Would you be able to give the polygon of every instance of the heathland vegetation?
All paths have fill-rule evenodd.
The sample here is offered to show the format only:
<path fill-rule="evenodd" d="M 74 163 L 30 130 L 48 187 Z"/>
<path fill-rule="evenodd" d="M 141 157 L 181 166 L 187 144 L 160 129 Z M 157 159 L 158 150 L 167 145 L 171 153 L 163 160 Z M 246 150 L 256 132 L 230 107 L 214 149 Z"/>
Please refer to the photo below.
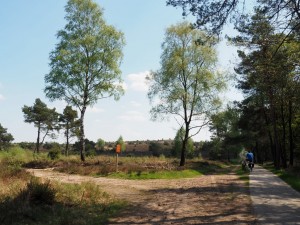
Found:
<path fill-rule="evenodd" d="M 249 194 L 247 187 L 248 172 L 241 170 L 240 161 L 244 158 L 246 150 L 253 150 L 256 162 L 267 166 L 293 186 L 296 190 L 300 190 L 299 172 L 300 158 L 300 121 L 299 36 L 300 12 L 298 3 L 292 7 L 296 1 L 272 1 L 261 1 L 251 16 L 234 17 L 236 21 L 235 28 L 240 32 L 236 37 L 227 37 L 231 43 L 239 48 L 238 55 L 240 60 L 235 69 L 236 87 L 244 93 L 244 100 L 223 106 L 219 97 L 226 86 L 226 82 L 229 77 L 217 70 L 216 46 L 219 32 L 230 14 L 235 11 L 238 1 L 201 1 L 167 0 L 168 4 L 179 6 L 199 17 L 196 24 L 181 23 L 168 27 L 162 47 L 161 61 L 159 70 L 151 72 L 147 79 L 150 85 L 148 96 L 152 104 L 151 115 L 154 120 L 174 116 L 178 123 L 178 130 L 174 140 L 145 140 L 127 141 L 121 136 L 114 142 L 107 142 L 100 137 L 96 143 L 85 136 L 84 121 L 86 109 L 102 98 L 113 97 L 117 100 L 123 93 L 120 65 L 123 56 L 124 34 L 104 22 L 102 9 L 92 0 L 69 0 L 66 6 L 66 26 L 57 32 L 58 42 L 50 55 L 50 71 L 45 77 L 45 94 L 51 100 L 63 100 L 68 104 L 62 113 L 50 108 L 37 97 L 32 106 L 23 105 L 24 122 L 33 124 L 37 129 L 37 142 L 13 143 L 14 137 L 0 123 L 0 224 L 104 224 L 128 203 L 112 196 L 93 183 L 67 184 L 33 177 L 27 169 L 49 169 L 66 174 L 78 174 L 87 176 L 137 180 L 191 178 L 206 175 L 233 174 L 235 180 L 229 185 L 222 183 L 226 198 L 223 203 L 232 202 L 237 195 Z M 211 140 L 201 142 L 193 139 L 204 126 L 208 126 L 212 134 Z M 67 143 L 45 142 L 46 137 L 54 138 L 59 134 L 62 130 Z M 269 15 L 278 16 L 280 24 L 286 23 L 289 32 L 279 30 L 274 24 L 274 19 Z M 283 11 L 293 16 L 289 17 L 289 22 L 284 20 Z M 115 151 L 118 144 L 121 151 L 117 156 Z M 209 178 L 209 184 L 215 184 L 214 178 Z M 199 189 L 192 186 L 193 191 L 198 194 Z M 224 15 L 216 14 L 214 10 L 223 5 L 217 12 Z M 212 187 L 207 186 L 200 191 L 206 191 Z"/>

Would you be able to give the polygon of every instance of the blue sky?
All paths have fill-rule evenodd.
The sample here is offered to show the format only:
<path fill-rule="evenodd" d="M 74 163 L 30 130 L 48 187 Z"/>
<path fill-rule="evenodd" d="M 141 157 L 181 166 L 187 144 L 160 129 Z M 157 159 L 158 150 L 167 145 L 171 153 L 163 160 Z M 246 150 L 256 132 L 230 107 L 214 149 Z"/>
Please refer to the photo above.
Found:
<path fill-rule="evenodd" d="M 125 140 L 150 140 L 174 138 L 179 125 L 172 118 L 168 121 L 162 122 L 152 122 L 149 113 L 150 108 L 147 96 L 147 87 L 144 82 L 145 75 L 151 70 L 157 70 L 160 65 L 161 44 L 164 40 L 164 32 L 167 27 L 178 22 L 182 21 L 181 9 L 166 6 L 166 0 L 95 0 L 104 10 L 104 17 L 107 23 L 113 25 L 124 33 L 126 41 L 126 45 L 124 49 L 124 58 L 121 66 L 122 74 L 126 89 L 125 95 L 117 102 L 112 99 L 99 100 L 96 105 L 88 109 L 85 119 L 86 138 L 95 141 L 100 137 L 106 141 L 116 141 L 121 134 Z M 43 91 L 45 85 L 44 77 L 49 71 L 49 53 L 54 49 L 57 42 L 56 34 L 58 30 L 62 29 L 66 23 L 64 19 L 65 14 L 64 10 L 67 0 L 11 0 L 1 3 L 0 14 L 0 122 L 14 137 L 16 142 L 25 141 L 36 141 L 37 131 L 32 124 L 25 123 L 21 108 L 25 105 L 32 106 L 36 98 L 40 98 L 51 108 L 55 107 L 58 112 L 62 112 L 66 104 L 62 102 L 48 102 Z M 235 61 L 233 48 L 222 41 L 219 48 L 220 66 L 223 70 L 233 68 L 231 61 Z M 205 130 L 196 137 L 195 141 L 209 139 L 209 132 Z M 226 96 L 230 99 L 240 98 L 239 94 L 232 89 Z M 63 141 L 60 137 L 58 141 Z"/>

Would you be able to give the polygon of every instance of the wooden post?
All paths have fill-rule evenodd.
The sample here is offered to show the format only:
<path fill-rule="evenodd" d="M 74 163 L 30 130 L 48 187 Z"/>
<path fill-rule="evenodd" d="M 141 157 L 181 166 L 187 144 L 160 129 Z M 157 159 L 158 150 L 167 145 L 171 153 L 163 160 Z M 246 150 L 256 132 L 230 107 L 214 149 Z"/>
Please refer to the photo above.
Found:
<path fill-rule="evenodd" d="M 118 153 L 116 153 L 116 172 L 118 172 Z"/>

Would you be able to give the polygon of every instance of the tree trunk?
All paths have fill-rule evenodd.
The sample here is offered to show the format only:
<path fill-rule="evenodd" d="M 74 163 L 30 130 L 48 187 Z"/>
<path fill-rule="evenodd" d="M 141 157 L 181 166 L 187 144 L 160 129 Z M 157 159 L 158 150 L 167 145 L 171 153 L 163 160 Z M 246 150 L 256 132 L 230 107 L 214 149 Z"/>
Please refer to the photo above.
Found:
<path fill-rule="evenodd" d="M 180 166 L 184 166 L 185 164 L 186 152 L 187 140 L 184 138 L 182 145 L 181 155 Z"/>
<path fill-rule="evenodd" d="M 265 109 L 263 110 L 264 114 L 265 121 L 266 123 L 267 131 L 270 143 L 270 150 L 272 157 L 273 163 L 274 161 L 274 167 L 275 165 L 275 155 L 276 155 L 275 151 L 274 144 L 272 136 L 270 123 Z M 263 160 L 266 161 L 267 161 L 267 157 L 268 155 L 265 149 L 264 152 L 265 156 Z"/>
<path fill-rule="evenodd" d="M 38 133 L 36 147 L 36 153 L 38 153 L 39 155 L 40 141 L 40 124 L 38 124 Z"/>
<path fill-rule="evenodd" d="M 275 158 L 274 162 L 276 169 L 279 169 L 281 164 L 280 162 L 281 154 L 279 143 L 278 136 L 278 132 L 276 122 L 276 117 L 274 109 L 270 109 L 272 110 L 272 124 L 273 128 L 274 142 Z"/>
<path fill-rule="evenodd" d="M 185 162 L 186 156 L 187 146 L 189 134 L 189 124 L 186 124 L 185 132 L 185 136 L 182 144 L 182 148 L 181 155 L 180 166 L 185 166 Z"/>
<path fill-rule="evenodd" d="M 259 150 L 258 140 L 255 141 L 255 146 L 253 150 L 254 156 L 254 162 L 258 163 L 262 163 L 263 165 L 263 160 L 261 158 L 261 152 Z"/>
<path fill-rule="evenodd" d="M 289 160 L 289 165 L 292 166 L 293 166 L 294 162 L 294 143 L 292 127 L 292 103 L 290 99 L 289 102 L 289 116 L 288 120 L 289 132 L 289 148 L 290 152 L 289 150 L 290 155 Z"/>
<path fill-rule="evenodd" d="M 286 144 L 286 127 L 284 115 L 283 101 L 282 100 L 281 107 L 281 114 L 282 130 L 282 149 L 281 147 L 282 151 L 282 155 L 281 153 L 282 160 L 282 164 L 284 168 L 287 168 L 287 162 L 286 147 L 285 142 Z"/>
<path fill-rule="evenodd" d="M 81 161 L 85 161 L 85 142 L 84 125 L 84 115 L 86 110 L 86 106 L 84 106 L 81 111 L 80 124 L 80 136 L 81 152 Z"/>
<path fill-rule="evenodd" d="M 66 131 L 66 142 L 65 155 L 68 156 L 69 146 L 69 122 L 67 122 Z"/>

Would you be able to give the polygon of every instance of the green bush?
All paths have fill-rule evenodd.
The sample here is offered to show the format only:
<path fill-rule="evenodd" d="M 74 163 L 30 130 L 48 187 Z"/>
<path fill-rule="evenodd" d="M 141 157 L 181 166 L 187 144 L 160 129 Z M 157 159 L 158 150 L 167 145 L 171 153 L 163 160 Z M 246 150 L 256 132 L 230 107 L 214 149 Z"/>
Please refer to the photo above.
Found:
<path fill-rule="evenodd" d="M 51 160 L 55 160 L 60 158 L 61 152 L 59 145 L 54 146 L 50 151 L 49 150 L 48 156 Z"/>
<path fill-rule="evenodd" d="M 29 206 L 30 205 L 52 205 L 55 201 L 56 189 L 52 188 L 49 181 L 45 183 L 41 183 L 36 179 L 31 179 L 26 188 L 20 192 L 19 196 L 17 197 L 22 201 L 28 201 Z"/>

